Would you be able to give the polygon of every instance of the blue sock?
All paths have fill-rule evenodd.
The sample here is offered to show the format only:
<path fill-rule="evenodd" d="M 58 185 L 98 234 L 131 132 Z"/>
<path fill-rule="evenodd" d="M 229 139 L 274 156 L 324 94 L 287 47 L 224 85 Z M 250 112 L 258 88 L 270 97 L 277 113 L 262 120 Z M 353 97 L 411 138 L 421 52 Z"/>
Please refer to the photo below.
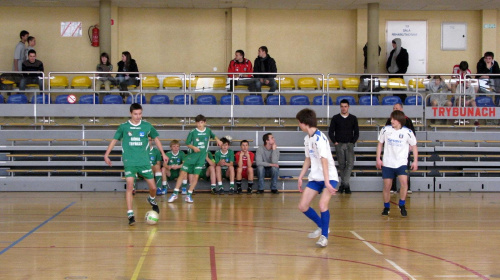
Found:
<path fill-rule="evenodd" d="M 320 227 L 322 226 L 322 221 L 320 217 L 318 215 L 313 208 L 309 207 L 309 209 L 305 212 L 303 212 L 305 215 L 315 223 L 316 223 L 317 226 Z"/>
<path fill-rule="evenodd" d="M 399 206 L 404 206 L 405 204 L 405 200 L 399 200 Z"/>
<path fill-rule="evenodd" d="M 389 203 L 384 203 L 384 208 L 390 208 L 390 203 L 388 202 Z"/>
<path fill-rule="evenodd" d="M 328 209 L 327 211 L 323 212 L 321 212 L 322 230 L 322 235 L 324 235 L 327 239 L 328 237 L 328 233 L 330 217 L 330 213 Z"/>

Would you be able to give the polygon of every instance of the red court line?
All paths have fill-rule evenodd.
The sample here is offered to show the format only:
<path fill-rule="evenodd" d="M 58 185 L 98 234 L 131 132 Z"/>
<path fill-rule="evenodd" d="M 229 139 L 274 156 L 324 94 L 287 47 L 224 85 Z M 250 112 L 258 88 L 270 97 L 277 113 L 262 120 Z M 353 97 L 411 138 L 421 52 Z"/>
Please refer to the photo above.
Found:
<path fill-rule="evenodd" d="M 214 246 L 210 246 L 210 256 L 211 274 L 211 279 L 213 280 L 217 280 L 216 262 L 215 255 L 215 248 Z"/>

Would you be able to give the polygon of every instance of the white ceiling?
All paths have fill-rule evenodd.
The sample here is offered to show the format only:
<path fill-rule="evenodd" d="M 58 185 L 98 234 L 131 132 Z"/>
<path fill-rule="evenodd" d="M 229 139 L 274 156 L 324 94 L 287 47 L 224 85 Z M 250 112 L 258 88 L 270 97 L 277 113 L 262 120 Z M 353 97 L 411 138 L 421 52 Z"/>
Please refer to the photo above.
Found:
<path fill-rule="evenodd" d="M 347 10 L 367 8 L 367 3 L 374 2 L 380 3 L 380 9 L 385 10 L 419 10 L 423 11 L 440 10 L 483 10 L 500 9 L 500 0 L 271 0 L 270 0 L 111 0 L 112 4 L 119 7 L 163 8 L 198 8 L 202 9 L 211 8 L 215 9 L 236 8 L 263 9 L 297 9 L 301 10 L 308 9 Z M 50 7 L 98 7 L 100 0 L 0 0 L 0 6 L 27 6 Z"/>

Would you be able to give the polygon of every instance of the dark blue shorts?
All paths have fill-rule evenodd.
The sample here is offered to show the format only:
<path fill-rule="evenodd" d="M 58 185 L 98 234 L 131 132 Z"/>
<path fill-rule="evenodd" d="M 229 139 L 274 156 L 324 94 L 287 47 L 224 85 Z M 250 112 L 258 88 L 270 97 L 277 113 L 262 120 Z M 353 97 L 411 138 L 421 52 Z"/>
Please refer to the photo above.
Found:
<path fill-rule="evenodd" d="M 307 187 L 316 191 L 317 191 L 320 195 L 325 187 L 324 181 L 309 181 L 307 185 Z M 333 188 L 336 188 L 338 182 L 333 180 L 330 180 L 330 184 L 331 184 Z"/>
<path fill-rule="evenodd" d="M 408 175 L 407 170 L 407 166 L 405 165 L 403 165 L 398 168 L 394 168 L 386 167 L 382 166 L 382 178 L 385 179 L 393 179 L 400 175 L 404 175 L 406 176 Z"/>

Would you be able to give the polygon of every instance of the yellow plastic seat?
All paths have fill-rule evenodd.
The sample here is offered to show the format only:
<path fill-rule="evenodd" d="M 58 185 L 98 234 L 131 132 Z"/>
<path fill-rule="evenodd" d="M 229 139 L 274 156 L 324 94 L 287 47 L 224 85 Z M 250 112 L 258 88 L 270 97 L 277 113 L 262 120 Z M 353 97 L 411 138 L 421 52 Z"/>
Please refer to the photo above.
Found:
<path fill-rule="evenodd" d="M 298 89 L 317 89 L 318 87 L 316 79 L 312 77 L 302 77 L 304 78 L 299 78 L 298 83 Z"/>
<path fill-rule="evenodd" d="M 392 89 L 407 89 L 407 86 L 404 80 L 405 79 L 399 78 L 389 78 L 387 81 L 387 88 Z"/>
<path fill-rule="evenodd" d="M 143 76 L 142 79 L 142 88 L 158 88 L 160 87 L 159 80 L 157 76 Z"/>
<path fill-rule="evenodd" d="M 190 81 L 188 76 L 187 78 L 186 76 L 186 80 L 185 82 L 186 90 L 187 88 L 188 90 L 191 83 L 191 88 L 196 88 L 197 84 L 199 78 L 197 77 L 192 77 Z"/>
<path fill-rule="evenodd" d="M 76 87 L 83 88 L 90 88 L 92 85 L 91 79 L 87 76 L 76 76 L 72 79 L 71 86 L 73 88 L 78 88 Z"/>
<path fill-rule="evenodd" d="M 278 88 L 279 87 L 282 89 L 295 89 L 295 82 L 293 78 L 291 77 L 281 77 L 275 79 L 278 84 Z"/>
<path fill-rule="evenodd" d="M 213 84 L 213 88 L 216 89 L 216 88 L 219 89 L 223 88 L 224 90 L 226 87 L 226 77 L 224 76 L 217 76 L 212 78 L 214 78 Z"/>
<path fill-rule="evenodd" d="M 183 87 L 182 83 L 182 79 L 180 77 L 176 77 L 172 76 L 170 77 L 166 77 L 163 81 L 163 88 L 181 88 Z"/>
<path fill-rule="evenodd" d="M 342 82 L 342 86 L 344 89 L 353 90 L 357 90 L 359 86 L 360 82 L 360 79 L 357 77 L 347 77 L 349 78 L 345 78 Z"/>
<path fill-rule="evenodd" d="M 340 85 L 339 80 L 333 77 L 329 77 L 331 78 L 328 78 L 328 84 L 327 83 L 327 79 L 323 80 L 323 81 L 320 86 L 322 87 L 320 88 L 326 88 L 327 86 L 328 85 L 328 89 L 340 89 Z"/>
<path fill-rule="evenodd" d="M 59 87 L 66 88 L 69 86 L 69 82 L 67 77 L 65 76 L 51 76 L 49 80 L 51 89 L 52 88 Z"/>
<path fill-rule="evenodd" d="M 5 85 L 12 85 L 12 87 L 16 87 L 17 86 L 15 82 L 14 81 L 3 79 L 5 80 L 1 80 L 1 83 Z"/>
<path fill-rule="evenodd" d="M 417 89 L 417 80 L 418 79 L 414 78 L 410 80 L 408 86 L 412 89 Z M 419 78 L 418 81 L 418 89 L 420 89 L 425 90 L 425 86 L 423 82 L 424 80 L 423 78 Z"/>

